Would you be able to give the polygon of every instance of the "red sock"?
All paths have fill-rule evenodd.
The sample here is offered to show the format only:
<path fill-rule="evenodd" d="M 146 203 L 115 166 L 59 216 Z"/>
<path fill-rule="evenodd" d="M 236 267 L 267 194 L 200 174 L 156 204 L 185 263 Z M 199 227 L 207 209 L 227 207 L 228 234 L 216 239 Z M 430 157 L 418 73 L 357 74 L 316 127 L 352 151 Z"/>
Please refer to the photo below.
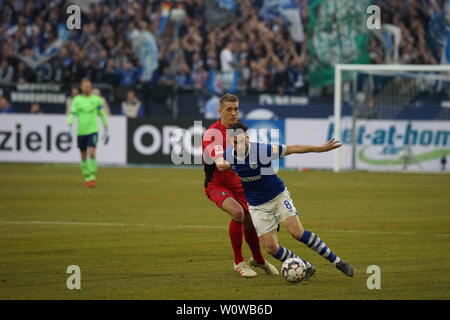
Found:
<path fill-rule="evenodd" d="M 265 259 L 262 255 L 259 242 L 259 239 L 256 232 L 254 228 L 244 228 L 244 233 L 245 239 L 247 243 L 251 250 L 252 254 L 253 257 L 258 264 L 263 264 L 265 263 Z"/>
<path fill-rule="evenodd" d="M 229 226 L 229 235 L 231 242 L 234 255 L 234 263 L 237 264 L 243 261 L 244 259 L 242 253 L 243 231 L 243 226 L 241 222 L 238 222 L 234 220 L 231 220 Z"/>

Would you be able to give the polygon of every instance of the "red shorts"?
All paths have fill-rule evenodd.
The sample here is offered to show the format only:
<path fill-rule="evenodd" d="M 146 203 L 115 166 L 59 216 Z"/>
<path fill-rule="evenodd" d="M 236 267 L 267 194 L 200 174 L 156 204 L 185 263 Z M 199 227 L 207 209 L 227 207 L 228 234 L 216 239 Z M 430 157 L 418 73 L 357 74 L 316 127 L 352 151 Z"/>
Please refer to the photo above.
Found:
<path fill-rule="evenodd" d="M 243 208 L 245 213 L 249 212 L 248 206 L 244 191 L 241 185 L 231 187 L 212 183 L 210 182 L 207 188 L 204 189 L 207 196 L 211 201 L 215 203 L 217 207 L 222 208 L 222 203 L 226 198 L 231 197 L 237 201 Z"/>

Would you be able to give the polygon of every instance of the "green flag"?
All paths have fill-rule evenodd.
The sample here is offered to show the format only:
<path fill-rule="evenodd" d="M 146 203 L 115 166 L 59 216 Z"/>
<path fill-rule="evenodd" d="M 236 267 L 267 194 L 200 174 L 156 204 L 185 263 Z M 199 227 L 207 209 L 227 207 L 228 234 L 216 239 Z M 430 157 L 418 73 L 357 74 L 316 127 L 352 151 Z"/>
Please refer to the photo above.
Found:
<path fill-rule="evenodd" d="M 340 63 L 352 63 L 365 64 L 370 62 L 367 50 L 369 31 L 366 25 L 366 20 L 368 16 L 366 13 L 367 8 L 370 4 L 371 0 L 310 0 L 308 6 L 309 19 L 308 26 L 308 78 L 310 86 L 315 87 L 334 84 L 334 65 Z"/>

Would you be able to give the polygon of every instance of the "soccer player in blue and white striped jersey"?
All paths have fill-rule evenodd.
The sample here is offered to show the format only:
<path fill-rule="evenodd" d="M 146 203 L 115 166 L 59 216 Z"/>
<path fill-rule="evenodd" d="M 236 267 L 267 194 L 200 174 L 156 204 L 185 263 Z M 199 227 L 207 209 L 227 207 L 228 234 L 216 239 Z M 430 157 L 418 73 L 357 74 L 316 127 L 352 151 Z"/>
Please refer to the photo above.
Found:
<path fill-rule="evenodd" d="M 221 162 L 217 167 L 223 171 L 232 169 L 240 177 L 249 205 L 249 209 L 255 228 L 260 239 L 263 243 L 267 252 L 283 263 L 287 258 L 298 257 L 293 251 L 279 245 L 277 235 L 279 224 L 283 223 L 288 231 L 294 238 L 319 254 L 330 262 L 339 270 L 351 278 L 354 274 L 354 267 L 340 259 L 315 233 L 303 228 L 289 193 L 283 182 L 275 173 L 271 162 L 291 154 L 296 154 L 312 152 L 326 152 L 340 147 L 342 145 L 333 139 L 321 146 L 289 145 L 250 143 L 246 132 L 248 128 L 245 124 L 239 122 L 232 125 L 229 129 L 234 130 L 232 143 L 233 147 L 227 149 Z M 314 274 L 315 268 L 310 262 L 303 260 L 307 267 L 306 281 Z"/>

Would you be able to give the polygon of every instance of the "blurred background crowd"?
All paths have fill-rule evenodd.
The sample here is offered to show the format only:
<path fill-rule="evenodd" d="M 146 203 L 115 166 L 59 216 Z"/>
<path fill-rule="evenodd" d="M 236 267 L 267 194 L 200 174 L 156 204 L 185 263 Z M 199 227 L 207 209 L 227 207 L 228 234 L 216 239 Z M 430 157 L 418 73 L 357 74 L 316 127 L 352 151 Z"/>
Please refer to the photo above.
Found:
<path fill-rule="evenodd" d="M 401 33 L 399 56 L 399 64 L 439 64 L 443 62 L 444 56 L 443 55 L 447 40 L 447 36 L 446 19 L 450 22 L 450 13 L 448 13 L 446 18 L 446 0 L 378 0 L 374 2 L 380 7 L 382 15 L 382 22 L 386 24 L 390 24 L 400 29 Z M 376 39 L 372 39 L 369 50 L 372 56 L 372 63 L 386 63 L 380 53 L 380 45 Z M 388 37 L 386 37 L 386 43 L 392 46 Z"/>
<path fill-rule="evenodd" d="M 141 64 L 131 41 L 138 31 L 149 31 L 153 36 L 160 35 L 156 39 L 158 67 L 150 79 L 144 80 L 155 84 L 172 85 L 176 83 L 182 88 L 202 88 L 209 82 L 211 90 L 220 90 L 224 82 L 232 82 L 240 90 L 275 90 L 279 87 L 285 87 L 288 92 L 303 87 L 303 74 L 305 66 L 305 51 L 300 43 L 292 39 L 282 18 L 272 17 L 265 19 L 259 15 L 261 1 L 240 1 L 236 9 L 236 19 L 226 25 L 206 25 L 205 20 L 205 5 L 203 0 L 189 0 L 185 2 L 186 16 L 181 26 L 178 41 L 169 32 L 159 33 L 162 1 L 101 1 L 91 4 L 89 11 L 83 12 L 83 31 L 70 31 L 68 35 L 61 35 L 60 28 L 67 18 L 65 0 L 39 0 L 35 1 L 8 0 L 0 2 L 2 9 L 0 15 L 0 34 L 1 48 L 0 81 L 78 83 L 83 76 L 90 76 L 94 82 L 133 86 L 143 81 Z M 54 45 L 58 38 L 67 37 L 62 47 L 53 55 Z M 306 1 L 300 1 L 302 14 L 306 20 Z M 43 64 L 36 64 L 44 57 L 50 57 Z"/>
<path fill-rule="evenodd" d="M 308 89 L 308 30 L 308 0 L 286 0 L 296 11 L 295 19 L 286 19 L 285 15 L 275 11 L 263 0 L 191 0 L 179 1 L 137 0 L 79 1 L 82 6 L 82 30 L 68 30 L 66 26 L 68 2 L 61 0 L 0 0 L 0 82 L 39 83 L 57 83 L 69 88 L 86 76 L 91 78 L 94 83 L 103 83 L 113 86 L 133 87 L 147 85 L 160 88 L 155 92 L 164 98 L 172 89 L 206 91 L 210 94 L 220 94 L 224 92 L 267 92 L 279 94 L 308 94 Z M 383 31 L 371 36 L 367 44 L 370 63 L 433 64 L 447 63 L 444 54 L 447 41 L 446 18 L 448 23 L 450 14 L 446 10 L 447 0 L 376 0 L 370 2 L 381 7 Z M 168 6 L 185 8 L 185 18 L 171 24 Z M 298 27 L 296 32 L 292 32 L 292 24 Z M 396 33 L 401 35 L 398 42 L 395 37 Z"/>

